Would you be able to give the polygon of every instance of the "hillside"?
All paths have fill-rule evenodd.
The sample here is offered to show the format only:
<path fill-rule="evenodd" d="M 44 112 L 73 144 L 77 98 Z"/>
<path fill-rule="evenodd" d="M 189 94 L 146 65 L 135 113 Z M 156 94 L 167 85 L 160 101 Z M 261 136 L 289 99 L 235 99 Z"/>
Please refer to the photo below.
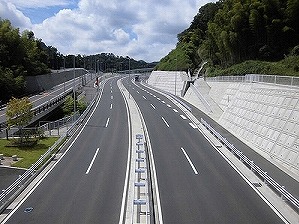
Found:
<path fill-rule="evenodd" d="M 222 73 L 214 72 L 227 69 L 236 64 L 241 64 L 239 67 L 245 68 L 242 63 L 246 61 L 257 61 L 254 63 L 260 70 L 256 69 L 256 73 L 272 70 L 278 67 L 282 68 L 289 65 L 290 62 L 298 62 L 299 46 L 299 0 L 225 0 L 214 3 L 209 3 L 201 7 L 188 28 L 178 35 L 178 42 L 176 48 L 163 58 L 156 67 L 157 70 L 188 70 L 194 71 L 202 61 L 207 61 L 207 75 L 218 75 Z M 287 75 L 298 73 L 298 67 L 294 65 L 288 67 Z M 244 74 L 244 70 L 239 72 L 234 66 L 234 74 Z M 276 72 L 270 72 L 280 74 L 285 72 L 285 70 L 281 70 Z M 266 62 L 275 62 L 273 63 L 264 63 Z"/>
<path fill-rule="evenodd" d="M 75 68 L 84 68 L 88 70 L 100 70 L 104 72 L 113 72 L 121 70 L 128 70 L 130 64 L 130 69 L 143 68 L 153 68 L 157 63 L 150 63 L 140 60 L 135 60 L 127 56 L 125 57 L 117 56 L 112 53 L 102 53 L 94 55 L 64 55 L 59 52 L 58 49 L 52 46 L 48 46 L 40 39 L 36 38 L 33 32 L 26 30 L 20 33 L 19 29 L 12 26 L 10 20 L 2 20 L 0 17 L 0 105 L 8 101 L 12 96 L 19 97 L 24 94 L 26 84 L 24 76 L 35 76 L 49 73 L 53 70 L 57 70 L 63 68 L 74 68 L 74 57 L 75 59 Z"/>

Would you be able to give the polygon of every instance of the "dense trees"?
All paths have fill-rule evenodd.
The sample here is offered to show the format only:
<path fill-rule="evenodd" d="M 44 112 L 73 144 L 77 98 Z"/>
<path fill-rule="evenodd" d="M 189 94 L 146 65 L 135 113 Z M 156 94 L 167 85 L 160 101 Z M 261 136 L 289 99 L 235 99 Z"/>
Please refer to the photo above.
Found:
<path fill-rule="evenodd" d="M 25 30 L 24 32 L 20 33 L 19 29 L 13 27 L 9 20 L 2 20 L 0 17 L 0 104 L 8 101 L 12 96 L 17 97 L 24 95 L 25 81 L 25 76 L 32 76 L 50 73 L 51 69 L 56 70 L 64 68 L 74 68 L 74 57 L 75 59 L 75 68 L 84 68 L 88 70 L 93 70 L 107 72 L 112 72 L 129 69 L 129 63 L 131 69 L 153 67 L 158 63 L 148 63 L 144 61 L 137 61 L 132 58 L 127 57 L 117 56 L 111 53 L 103 53 L 95 55 L 85 56 L 87 55 L 64 55 L 59 52 L 58 49 L 52 46 L 48 46 L 39 39 L 35 38 L 34 33 L 31 31 Z"/>
<path fill-rule="evenodd" d="M 197 67 L 200 61 L 206 60 L 215 66 L 227 67 L 247 60 L 255 60 L 274 61 L 281 60 L 292 51 L 294 53 L 294 49 L 299 43 L 299 0 L 223 0 L 215 3 L 209 3 L 200 8 L 189 28 L 178 35 L 178 46 L 182 49 L 181 45 L 193 45 L 197 55 L 192 54 L 190 60 L 198 64 L 192 64 L 193 67 Z M 192 60 L 198 56 L 200 60 Z"/>
<path fill-rule="evenodd" d="M 0 100 L 4 101 L 8 100 L 11 96 L 18 96 L 22 94 L 25 86 L 25 81 L 24 77 L 28 75 L 36 75 L 43 74 L 49 72 L 49 70 L 46 64 L 47 62 L 47 55 L 42 48 L 43 43 L 39 40 L 34 37 L 34 32 L 25 30 L 21 35 L 18 29 L 14 28 L 8 20 L 0 20 Z"/>

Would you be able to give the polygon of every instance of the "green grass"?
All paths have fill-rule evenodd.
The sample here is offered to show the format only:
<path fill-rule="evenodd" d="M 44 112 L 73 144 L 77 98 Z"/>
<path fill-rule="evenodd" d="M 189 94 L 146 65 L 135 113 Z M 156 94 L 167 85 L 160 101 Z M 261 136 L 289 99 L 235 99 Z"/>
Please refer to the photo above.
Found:
<path fill-rule="evenodd" d="M 47 138 L 44 138 L 39 140 L 36 145 L 35 145 L 31 147 L 5 147 L 10 144 L 12 140 L 0 139 L 0 154 L 4 154 L 4 156 L 11 157 L 9 156 L 16 155 L 22 159 L 12 165 L 12 166 L 17 167 L 24 168 L 28 168 L 37 161 L 40 157 L 42 155 L 48 150 L 48 148 L 52 146 L 58 138 L 56 137 L 51 137 Z"/>
<path fill-rule="evenodd" d="M 257 61 L 251 60 L 240 63 L 224 69 L 212 67 L 207 69 L 208 76 L 230 75 L 234 75 L 257 74 L 275 75 L 290 76 L 299 76 L 299 56 L 289 56 L 282 60 L 277 62 L 273 62 Z"/>

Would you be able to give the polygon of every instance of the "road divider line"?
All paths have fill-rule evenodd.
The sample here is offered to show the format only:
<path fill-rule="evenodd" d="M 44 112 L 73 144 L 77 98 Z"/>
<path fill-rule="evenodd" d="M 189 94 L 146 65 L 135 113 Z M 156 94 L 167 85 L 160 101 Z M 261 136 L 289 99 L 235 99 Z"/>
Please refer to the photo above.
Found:
<path fill-rule="evenodd" d="M 193 128 L 196 129 L 197 127 L 195 124 L 191 123 L 188 124 Z"/>
<path fill-rule="evenodd" d="M 198 172 L 195 167 L 191 160 L 186 152 L 182 146 L 181 149 L 189 163 L 195 174 L 196 175 L 198 175 Z"/>
<path fill-rule="evenodd" d="M 180 117 L 184 120 L 188 119 L 183 115 L 180 115 Z"/>
<path fill-rule="evenodd" d="M 146 101 L 147 98 L 144 96 L 143 97 Z"/>
<path fill-rule="evenodd" d="M 161 117 L 164 122 L 168 128 L 170 127 L 166 120 L 165 121 L 164 117 Z"/>
<path fill-rule="evenodd" d="M 107 128 L 109 124 L 110 118 L 107 118 L 107 120 L 105 126 Z"/>
<path fill-rule="evenodd" d="M 150 104 L 153 109 L 155 110 L 157 108 L 152 104 Z"/>
<path fill-rule="evenodd" d="M 111 102 L 110 107 L 111 110 L 113 106 L 113 105 Z"/>
<path fill-rule="evenodd" d="M 173 109 L 174 112 L 178 113 L 178 110 L 177 109 Z"/>
<path fill-rule="evenodd" d="M 97 149 L 90 164 L 85 174 L 88 174 L 89 173 L 94 162 L 99 151 L 99 148 L 97 148 Z"/>

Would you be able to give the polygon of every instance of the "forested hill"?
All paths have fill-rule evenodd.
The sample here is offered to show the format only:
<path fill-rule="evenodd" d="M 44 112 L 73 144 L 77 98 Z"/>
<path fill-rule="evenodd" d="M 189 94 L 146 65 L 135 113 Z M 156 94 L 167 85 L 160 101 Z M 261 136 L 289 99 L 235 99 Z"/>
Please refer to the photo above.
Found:
<path fill-rule="evenodd" d="M 202 61 L 208 61 L 209 68 L 227 68 L 233 65 L 249 60 L 268 61 L 268 62 L 279 61 L 289 56 L 294 58 L 289 59 L 293 62 L 299 62 L 298 58 L 299 52 L 299 0 L 223 0 L 213 3 L 209 3 L 201 7 L 188 28 L 178 35 L 178 42 L 176 48 L 160 61 L 156 69 L 163 70 L 184 70 L 197 68 Z M 293 67 L 299 71 L 298 63 Z"/>
<path fill-rule="evenodd" d="M 74 56 L 75 58 L 75 68 L 84 68 L 88 70 L 100 70 L 104 72 L 114 72 L 120 70 L 126 70 L 130 69 L 154 67 L 157 63 L 148 63 L 142 60 L 135 60 L 127 56 L 125 57 L 117 56 L 112 53 L 101 53 L 94 55 L 64 55 L 59 52 L 58 49 L 52 46 L 48 46 L 40 39 L 36 38 L 33 32 L 26 30 L 21 33 L 18 28 L 13 27 L 9 20 L 2 20 L 0 17 L 0 106 L 7 101 L 13 96 L 18 97 L 24 95 L 24 89 L 26 84 L 25 77 L 45 74 L 57 69 L 74 67 Z"/>

